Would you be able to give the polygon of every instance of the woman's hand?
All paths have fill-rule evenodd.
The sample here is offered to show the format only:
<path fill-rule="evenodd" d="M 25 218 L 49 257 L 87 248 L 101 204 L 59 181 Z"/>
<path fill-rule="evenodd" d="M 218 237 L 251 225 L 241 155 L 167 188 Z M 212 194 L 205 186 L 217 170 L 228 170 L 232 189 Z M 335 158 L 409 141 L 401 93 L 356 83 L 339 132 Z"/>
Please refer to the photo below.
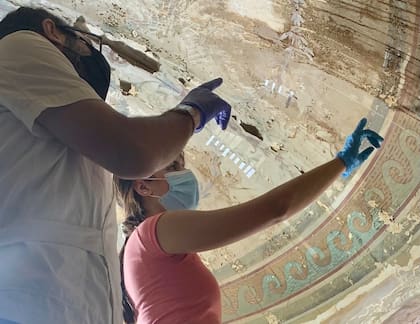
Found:
<path fill-rule="evenodd" d="M 359 123 L 354 132 L 346 138 L 346 141 L 342 150 L 336 156 L 342 160 L 346 167 L 343 177 L 347 177 L 365 161 L 370 155 L 374 150 L 374 148 L 380 148 L 381 143 L 384 139 L 380 135 L 373 131 L 369 129 L 364 129 L 367 123 L 367 119 L 363 118 Z M 359 154 L 359 150 L 363 139 L 367 139 L 373 146 L 371 146 Z"/>

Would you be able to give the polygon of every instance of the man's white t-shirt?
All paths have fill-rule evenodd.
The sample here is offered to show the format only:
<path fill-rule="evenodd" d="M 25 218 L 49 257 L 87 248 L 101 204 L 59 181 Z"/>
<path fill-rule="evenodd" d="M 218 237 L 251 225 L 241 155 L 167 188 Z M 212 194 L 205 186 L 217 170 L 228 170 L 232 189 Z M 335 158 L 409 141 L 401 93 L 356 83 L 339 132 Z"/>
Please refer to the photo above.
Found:
<path fill-rule="evenodd" d="M 20 323 L 122 323 L 119 266 L 116 248 L 116 225 L 114 199 L 111 174 L 98 165 L 62 144 L 37 123 L 36 119 L 45 109 L 63 106 L 87 99 L 100 99 L 94 90 L 80 78 L 70 62 L 51 42 L 39 34 L 28 31 L 19 31 L 0 40 L 0 319 L 6 319 Z"/>

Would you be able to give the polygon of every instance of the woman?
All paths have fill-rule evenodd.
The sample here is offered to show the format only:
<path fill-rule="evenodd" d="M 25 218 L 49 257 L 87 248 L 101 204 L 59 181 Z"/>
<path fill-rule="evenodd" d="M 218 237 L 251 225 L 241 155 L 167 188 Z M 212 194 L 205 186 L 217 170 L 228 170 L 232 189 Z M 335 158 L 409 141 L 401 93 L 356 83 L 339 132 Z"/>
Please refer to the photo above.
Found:
<path fill-rule="evenodd" d="M 215 279 L 202 263 L 196 253 L 221 247 L 239 240 L 286 219 L 308 205 L 320 194 L 342 173 L 347 176 L 364 161 L 383 140 L 378 134 L 370 130 L 364 130 L 367 120 L 362 119 L 353 134 L 348 137 L 343 150 L 338 153 L 335 159 L 280 186 L 257 198 L 242 204 L 228 208 L 210 211 L 191 211 L 196 207 L 198 200 L 198 184 L 192 172 L 184 168 L 183 156 L 169 166 L 147 179 L 135 180 L 114 179 L 122 202 L 128 217 L 126 222 L 127 234 L 131 234 L 121 254 L 123 277 L 125 281 L 125 312 L 127 322 L 148 323 L 193 323 L 208 324 L 221 323 L 221 300 L 218 285 Z M 359 153 L 360 144 L 365 137 L 373 146 Z M 134 311 L 129 310 L 131 305 Z"/>

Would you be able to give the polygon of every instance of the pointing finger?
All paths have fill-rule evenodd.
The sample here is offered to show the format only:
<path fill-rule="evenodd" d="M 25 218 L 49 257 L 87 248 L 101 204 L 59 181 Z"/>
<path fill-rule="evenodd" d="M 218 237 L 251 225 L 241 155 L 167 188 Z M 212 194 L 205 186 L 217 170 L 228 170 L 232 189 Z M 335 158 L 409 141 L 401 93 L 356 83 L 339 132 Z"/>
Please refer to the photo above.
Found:
<path fill-rule="evenodd" d="M 209 90 L 212 91 L 219 87 L 223 82 L 223 79 L 221 78 L 217 78 L 215 79 L 210 81 L 202 84 L 202 85 L 198 86 L 201 88 L 204 88 Z"/>
<path fill-rule="evenodd" d="M 354 132 L 356 133 L 360 133 L 363 130 L 367 123 L 367 119 L 365 118 L 364 118 L 360 120 Z"/>

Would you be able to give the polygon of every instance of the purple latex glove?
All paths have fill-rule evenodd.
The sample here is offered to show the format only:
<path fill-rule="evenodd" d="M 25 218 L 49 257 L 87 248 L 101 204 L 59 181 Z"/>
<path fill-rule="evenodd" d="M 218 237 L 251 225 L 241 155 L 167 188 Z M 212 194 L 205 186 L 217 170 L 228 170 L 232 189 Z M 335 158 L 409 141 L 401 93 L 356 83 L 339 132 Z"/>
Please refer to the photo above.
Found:
<path fill-rule="evenodd" d="M 231 106 L 225 101 L 213 92 L 213 91 L 223 83 L 223 78 L 218 78 L 203 84 L 189 92 L 186 97 L 182 100 L 181 104 L 187 105 L 195 108 L 199 110 L 201 116 L 199 125 L 194 132 L 200 132 L 210 120 L 214 118 L 219 126 L 225 131 L 231 116 Z"/>

